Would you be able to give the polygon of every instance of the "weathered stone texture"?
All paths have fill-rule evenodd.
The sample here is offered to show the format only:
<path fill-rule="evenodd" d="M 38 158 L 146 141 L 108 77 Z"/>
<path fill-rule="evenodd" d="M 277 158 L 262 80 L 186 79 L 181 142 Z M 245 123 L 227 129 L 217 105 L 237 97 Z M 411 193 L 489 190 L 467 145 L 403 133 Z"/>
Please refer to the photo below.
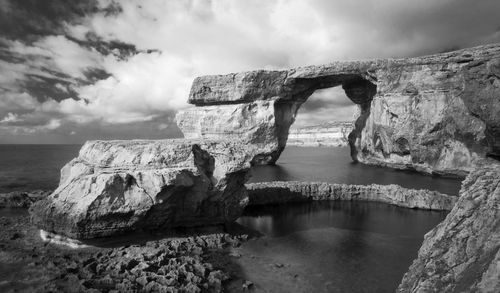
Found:
<path fill-rule="evenodd" d="M 254 153 L 234 142 L 222 141 L 158 140 L 160 141 L 135 140 L 133 141 L 90 141 L 83 146 L 78 157 L 69 162 L 61 171 L 61 181 L 59 187 L 47 198 L 34 204 L 31 211 L 34 223 L 46 231 L 80 239 L 112 235 L 138 229 L 157 229 L 186 226 L 208 225 L 232 221 L 239 216 L 246 203 L 246 191 L 244 185 Z"/>
<path fill-rule="evenodd" d="M 375 184 L 367 185 L 357 185 L 339 184 L 319 182 L 277 181 L 272 182 L 267 182 L 247 184 L 249 205 L 262 205 L 291 202 L 295 202 L 315 200 L 337 200 L 360 201 L 369 201 L 385 203 L 408 208 L 415 208 L 437 210 L 451 210 L 458 197 L 440 193 L 435 191 L 410 189 L 404 188 L 398 185 L 379 185 Z"/>
<path fill-rule="evenodd" d="M 286 144 L 290 125 L 294 122 L 298 109 L 315 90 L 341 85 L 350 99 L 361 108 L 360 115 L 349 138 L 352 160 L 402 169 L 411 169 L 430 174 L 463 177 L 475 167 L 481 165 L 486 156 L 499 158 L 500 149 L 500 45 L 494 44 L 418 58 L 336 62 L 327 65 L 303 67 L 280 71 L 256 71 L 225 75 L 199 77 L 194 81 L 189 100 L 195 107 L 183 111 L 177 115 L 177 122 L 186 137 L 209 137 L 214 139 L 228 136 L 237 136 L 246 139 L 249 144 L 257 144 L 269 146 L 254 163 L 274 163 Z M 221 105 L 217 110 L 213 109 L 214 104 Z"/>
<path fill-rule="evenodd" d="M 419 251 L 418 256 L 405 275 L 399 287 L 397 292 L 500 292 L 500 165 L 495 164 L 475 170 L 469 174 L 463 183 L 459 200 L 443 222 L 425 235 L 425 239 Z"/>

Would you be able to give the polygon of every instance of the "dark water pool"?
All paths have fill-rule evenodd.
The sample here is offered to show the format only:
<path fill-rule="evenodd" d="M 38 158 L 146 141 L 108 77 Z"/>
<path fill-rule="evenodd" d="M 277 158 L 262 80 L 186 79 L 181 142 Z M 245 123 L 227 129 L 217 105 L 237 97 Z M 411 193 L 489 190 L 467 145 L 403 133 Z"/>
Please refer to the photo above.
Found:
<path fill-rule="evenodd" d="M 418 251 L 425 234 L 445 218 L 446 213 L 420 210 L 406 209 L 384 204 L 365 202 L 324 202 L 296 203 L 247 209 L 244 216 L 237 221 L 241 224 L 256 230 L 267 236 L 261 240 L 266 242 L 265 248 L 261 249 L 258 244 L 249 248 L 249 253 L 271 259 L 275 262 L 289 264 L 292 269 L 306 273 L 307 287 L 315 292 L 394 292 Z M 260 278 L 258 274 L 250 272 L 250 278 Z"/>

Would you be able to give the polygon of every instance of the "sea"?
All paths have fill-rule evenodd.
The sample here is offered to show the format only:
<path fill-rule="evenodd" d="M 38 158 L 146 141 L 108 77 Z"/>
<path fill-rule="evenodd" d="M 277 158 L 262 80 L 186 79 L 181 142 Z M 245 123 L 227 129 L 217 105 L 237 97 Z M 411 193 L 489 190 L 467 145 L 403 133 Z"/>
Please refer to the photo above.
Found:
<path fill-rule="evenodd" d="M 398 184 L 404 187 L 433 190 L 452 195 L 457 195 L 460 188 L 460 180 L 428 176 L 410 171 L 403 171 L 387 168 L 353 163 L 349 154 L 349 148 L 345 147 L 332 148 L 320 147 L 302 147 L 290 146 L 285 149 L 276 165 L 256 166 L 252 168 L 250 182 L 259 182 L 280 180 L 287 181 L 321 181 L 333 183 L 360 184 Z M 38 189 L 49 190 L 55 189 L 59 183 L 60 170 L 65 164 L 78 155 L 81 145 L 0 145 L 0 193 L 12 191 L 21 191 Z"/>
<path fill-rule="evenodd" d="M 256 259 L 265 259 L 270 266 L 257 266 L 240 261 L 247 278 L 268 292 L 276 292 L 289 285 L 290 279 L 276 278 L 267 270 L 275 263 L 285 266 L 288 271 L 296 271 L 298 277 L 292 279 L 308 292 L 394 292 L 417 253 L 425 234 L 445 218 L 447 213 L 433 211 L 402 208 L 380 203 L 366 202 L 312 202 L 308 203 L 295 203 L 248 208 L 237 222 L 242 225 L 261 234 L 262 238 L 243 245 L 242 250 Z M 413 172 L 353 163 L 350 158 L 348 148 L 290 147 L 286 148 L 275 166 L 257 166 L 252 168 L 250 182 L 281 180 L 322 181 L 334 183 L 359 184 L 397 184 L 410 188 L 434 190 L 451 195 L 458 195 L 461 180 L 428 176 Z M 61 167 L 77 155 L 81 145 L 0 145 L 0 192 L 18 191 L 38 189 L 51 190 L 57 187 Z M 8 215 L 0 211 L 1 216 Z"/>

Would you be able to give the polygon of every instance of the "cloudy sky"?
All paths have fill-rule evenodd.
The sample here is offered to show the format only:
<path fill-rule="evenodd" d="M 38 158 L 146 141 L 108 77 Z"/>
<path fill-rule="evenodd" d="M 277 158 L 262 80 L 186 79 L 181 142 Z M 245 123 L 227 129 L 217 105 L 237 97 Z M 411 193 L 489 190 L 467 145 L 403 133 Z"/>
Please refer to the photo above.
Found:
<path fill-rule="evenodd" d="M 274 0 L 162 0 L 130 1 L 0 0 L 0 143 L 80 143 L 88 139 L 137 138 L 160 138 L 180 136 L 173 117 L 177 110 L 185 108 L 191 82 L 196 75 L 219 74 L 256 69 L 280 69 L 303 65 L 327 63 L 331 61 L 380 57 L 405 57 L 439 52 L 486 43 L 500 42 L 500 1 L 496 0 L 357 0 Z M 338 88 L 317 92 L 303 107 L 298 123 L 303 125 L 317 123 L 323 120 L 343 120 L 352 118 L 353 105 Z"/>

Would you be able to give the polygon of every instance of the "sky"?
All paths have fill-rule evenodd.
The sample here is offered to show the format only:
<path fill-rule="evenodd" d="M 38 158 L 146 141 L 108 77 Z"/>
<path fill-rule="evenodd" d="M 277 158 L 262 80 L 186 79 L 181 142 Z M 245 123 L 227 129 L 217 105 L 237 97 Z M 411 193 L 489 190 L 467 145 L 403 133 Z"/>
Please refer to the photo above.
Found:
<path fill-rule="evenodd" d="M 86 1 L 44 0 L 0 0 L 0 143 L 81 143 L 89 139 L 178 138 L 181 134 L 174 121 L 175 112 L 188 107 L 187 100 L 191 83 L 196 76 L 259 69 L 279 69 L 344 60 L 419 56 L 483 44 L 500 42 L 500 1 L 496 0 L 342 0 L 163 0 L 131 1 L 91 0 Z M 339 88 L 318 91 L 305 103 L 298 116 L 297 125 L 309 125 L 324 121 L 352 119 L 354 107 Z"/>

